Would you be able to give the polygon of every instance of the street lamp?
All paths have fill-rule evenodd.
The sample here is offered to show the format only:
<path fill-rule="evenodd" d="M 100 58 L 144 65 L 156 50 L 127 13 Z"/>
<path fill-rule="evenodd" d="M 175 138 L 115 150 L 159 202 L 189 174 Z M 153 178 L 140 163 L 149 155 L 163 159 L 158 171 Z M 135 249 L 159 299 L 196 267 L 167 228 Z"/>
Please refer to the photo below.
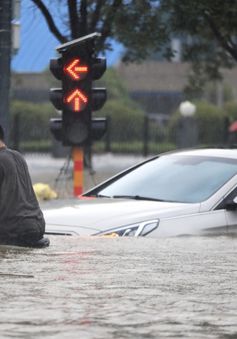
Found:
<path fill-rule="evenodd" d="M 198 143 L 198 128 L 196 118 L 195 120 L 196 107 L 194 104 L 189 101 L 185 101 L 180 103 L 179 110 L 181 116 L 178 127 L 177 136 L 177 143 L 179 148 L 193 147 L 197 145 Z"/>
<path fill-rule="evenodd" d="M 184 117 L 193 117 L 195 114 L 196 110 L 196 106 L 192 103 L 189 101 L 184 101 L 183 103 L 182 101 L 179 107 L 180 114 Z"/>

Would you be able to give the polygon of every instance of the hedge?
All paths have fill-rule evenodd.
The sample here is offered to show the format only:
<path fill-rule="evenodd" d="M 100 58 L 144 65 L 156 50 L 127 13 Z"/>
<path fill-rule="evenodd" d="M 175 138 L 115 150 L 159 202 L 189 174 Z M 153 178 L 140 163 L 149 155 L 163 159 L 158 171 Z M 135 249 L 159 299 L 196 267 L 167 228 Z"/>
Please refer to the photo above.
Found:
<path fill-rule="evenodd" d="M 195 118 L 197 123 L 199 138 L 199 143 L 209 145 L 223 143 L 225 138 L 226 132 L 226 119 L 228 115 L 221 109 L 207 102 L 203 101 L 198 101 L 200 102 L 195 102 L 196 108 Z M 176 142 L 175 137 L 179 122 L 182 118 L 179 111 L 176 111 L 172 117 L 169 123 L 169 136 L 171 141 Z"/>

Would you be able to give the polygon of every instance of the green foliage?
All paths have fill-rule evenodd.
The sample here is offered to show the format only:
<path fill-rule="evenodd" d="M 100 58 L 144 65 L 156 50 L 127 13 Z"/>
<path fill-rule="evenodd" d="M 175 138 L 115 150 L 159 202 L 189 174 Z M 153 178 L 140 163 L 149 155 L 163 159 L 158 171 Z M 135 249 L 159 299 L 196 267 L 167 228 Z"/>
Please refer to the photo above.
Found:
<path fill-rule="evenodd" d="M 108 99 L 111 100 L 115 99 L 118 100 L 128 100 L 131 106 L 132 102 L 129 97 L 128 91 L 126 87 L 118 73 L 115 68 L 108 68 L 102 78 L 96 82 L 99 86 L 105 86 L 107 89 Z"/>
<path fill-rule="evenodd" d="M 225 104 L 224 109 L 226 116 L 229 118 L 230 122 L 234 122 L 232 121 L 237 120 L 237 102 L 235 101 L 230 101 Z"/>
<path fill-rule="evenodd" d="M 23 141 L 20 145 L 20 150 L 27 153 L 27 152 L 32 153 L 46 153 L 50 152 L 52 148 L 52 144 L 51 139 L 46 139 L 48 140 L 43 140 L 27 141 Z"/>
<path fill-rule="evenodd" d="M 124 45 L 127 50 L 125 60 L 141 60 L 147 57 L 151 52 L 160 50 L 167 41 L 167 30 L 165 22 L 159 10 L 159 1 L 148 0 L 136 1 L 109 0 L 87 1 L 78 0 L 70 1 L 53 0 L 46 2 L 42 0 L 31 0 L 34 5 L 40 10 L 48 26 L 50 32 L 62 43 L 75 39 L 94 32 L 100 32 L 102 35 L 96 46 L 97 50 L 101 52 L 112 49 L 112 41 L 115 40 Z M 54 15 L 56 7 L 58 10 L 57 21 Z"/>
<path fill-rule="evenodd" d="M 141 110 L 132 107 L 126 106 L 125 102 L 119 102 L 115 100 L 110 100 L 104 110 L 107 117 L 109 117 L 111 125 L 110 127 L 111 139 L 115 141 L 125 141 L 138 140 L 142 138 L 142 131 L 144 119 L 144 116 Z"/>
<path fill-rule="evenodd" d="M 224 103 L 228 102 L 233 100 L 233 92 L 231 86 L 223 82 L 208 82 L 204 89 L 205 93 L 205 95 L 208 101 L 214 104 L 217 104 L 218 102 L 218 95 L 221 95 Z"/>
<path fill-rule="evenodd" d="M 144 113 L 133 100 L 130 99 L 126 88 L 119 77 L 115 69 L 108 69 L 101 81 L 97 82 L 99 86 L 106 86 L 108 94 L 108 99 L 103 109 L 92 114 L 95 116 L 100 117 L 107 116 L 110 120 L 110 135 L 112 141 L 121 142 L 136 140 L 141 140 L 143 133 L 143 129 Z M 38 144 L 39 149 L 46 149 L 50 142 L 52 137 L 49 128 L 49 119 L 55 116 L 55 111 L 51 103 L 44 103 L 40 104 L 20 101 L 13 101 L 11 105 L 12 135 L 12 141 L 14 137 L 13 133 L 17 133 L 14 129 L 16 118 L 19 117 L 19 131 L 21 146 L 24 149 L 28 150 L 30 149 L 35 150 Z"/>
<path fill-rule="evenodd" d="M 53 115 L 54 109 L 50 103 L 45 103 L 39 104 L 21 101 L 13 101 L 10 108 L 11 112 L 11 119 L 12 133 L 17 133 L 13 129 L 14 123 L 17 117 L 19 122 L 19 127 L 18 125 L 20 138 L 21 142 L 28 141 L 37 141 L 50 139 L 50 134 L 48 126 L 49 124 L 49 120 Z"/>
<path fill-rule="evenodd" d="M 225 134 L 226 120 L 226 116 L 221 109 L 207 102 L 203 101 L 195 102 L 196 107 L 195 120 L 196 118 L 199 134 L 199 140 L 201 144 L 211 145 L 223 143 Z M 171 140 L 174 142 L 176 141 L 175 138 L 181 116 L 179 111 L 176 111 L 169 123 L 170 135 Z"/>
<path fill-rule="evenodd" d="M 209 104 L 205 102 L 200 102 L 197 106 L 197 113 L 196 111 L 199 131 L 199 137 L 202 142 L 203 143 L 212 144 L 221 143 L 223 142 L 224 130 L 225 125 L 224 120 L 225 116 L 223 114 L 222 110 L 213 105 Z"/>
<path fill-rule="evenodd" d="M 216 1 L 196 0 L 192 1 L 188 0 L 162 0 L 160 3 L 160 9 L 167 18 L 167 24 L 170 31 L 169 33 L 172 37 L 172 34 L 181 38 L 183 43 L 182 52 L 184 61 L 192 62 L 192 72 L 190 73 L 188 91 L 191 87 L 196 93 L 196 98 L 200 95 L 200 91 L 202 91 L 204 83 L 210 80 L 217 80 L 222 78 L 220 69 L 224 67 L 231 68 L 237 59 L 237 42 L 234 38 L 237 33 L 237 23 L 236 19 L 237 11 L 237 0 L 230 1 L 214 0 Z"/>
<path fill-rule="evenodd" d="M 115 38 L 125 46 L 126 50 L 122 60 L 126 61 L 140 61 L 145 59 L 153 53 L 166 51 L 167 44 L 169 41 L 169 29 L 167 25 L 167 13 L 161 11 L 160 1 L 148 0 L 141 1 L 125 1 L 120 7 L 115 18 L 114 27 L 115 27 L 114 34 Z"/>
<path fill-rule="evenodd" d="M 103 78 L 99 83 L 107 88 L 108 95 L 108 99 L 105 105 L 95 116 L 107 116 L 110 120 L 110 130 L 111 140 L 115 141 L 119 141 L 138 140 L 142 138 L 142 132 L 144 120 L 144 113 L 138 105 L 134 101 L 129 98 L 128 92 L 125 86 L 118 75 L 116 69 L 109 69 Z"/>
<path fill-rule="evenodd" d="M 144 146 L 143 142 L 141 141 L 135 141 L 131 142 L 115 142 L 111 143 L 111 152 L 115 153 L 138 154 L 143 154 Z M 158 154 L 174 150 L 176 149 L 176 145 L 172 143 L 165 142 L 161 143 L 155 143 L 151 142 L 149 143 L 148 152 L 150 154 Z M 93 151 L 96 152 L 104 152 L 105 148 L 104 144 L 101 142 L 99 142 L 93 145 Z"/>
<path fill-rule="evenodd" d="M 86 1 L 79 0 L 69 1 L 53 0 L 45 2 L 41 0 L 31 0 L 44 17 L 51 33 L 62 43 L 75 39 L 92 32 L 101 32 L 102 36 L 96 47 L 99 52 L 112 49 L 112 40 L 120 42 L 126 49 L 123 59 L 127 61 L 141 61 L 155 53 L 161 54 L 168 59 L 176 52 L 171 50 L 170 40 L 174 37 L 181 38 L 183 59 L 192 63 L 193 67 L 190 77 L 190 83 L 198 94 L 208 79 L 216 80 L 221 78 L 220 68 L 225 67 L 232 67 L 237 58 L 237 19 L 237 0 L 226 1 L 220 0 L 181 0 L 146 0 L 134 1 L 130 0 L 124 1 L 120 0 Z M 56 7 L 58 11 L 57 20 L 53 14 Z"/>

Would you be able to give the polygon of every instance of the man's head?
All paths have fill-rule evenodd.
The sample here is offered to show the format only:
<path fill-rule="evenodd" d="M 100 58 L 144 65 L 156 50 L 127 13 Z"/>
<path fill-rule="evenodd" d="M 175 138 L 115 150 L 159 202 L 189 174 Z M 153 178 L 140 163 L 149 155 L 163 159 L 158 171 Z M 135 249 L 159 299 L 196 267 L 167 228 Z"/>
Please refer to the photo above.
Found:
<path fill-rule="evenodd" d="M 4 141 L 4 131 L 2 126 L 0 124 L 0 140 L 3 141 Z"/>

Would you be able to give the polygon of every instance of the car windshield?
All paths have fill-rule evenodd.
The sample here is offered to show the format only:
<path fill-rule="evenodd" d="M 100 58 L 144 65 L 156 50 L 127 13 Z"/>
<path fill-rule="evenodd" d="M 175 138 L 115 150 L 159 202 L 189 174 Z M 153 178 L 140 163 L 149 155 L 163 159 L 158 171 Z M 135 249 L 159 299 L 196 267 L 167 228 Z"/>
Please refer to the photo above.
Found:
<path fill-rule="evenodd" d="M 233 176 L 237 173 L 237 160 L 217 157 L 182 155 L 165 155 L 146 163 L 130 172 L 109 185 L 105 188 L 97 192 L 100 196 L 119 197 L 146 197 L 156 200 L 186 203 L 194 203 L 203 201 L 210 197 L 214 193 Z"/>

